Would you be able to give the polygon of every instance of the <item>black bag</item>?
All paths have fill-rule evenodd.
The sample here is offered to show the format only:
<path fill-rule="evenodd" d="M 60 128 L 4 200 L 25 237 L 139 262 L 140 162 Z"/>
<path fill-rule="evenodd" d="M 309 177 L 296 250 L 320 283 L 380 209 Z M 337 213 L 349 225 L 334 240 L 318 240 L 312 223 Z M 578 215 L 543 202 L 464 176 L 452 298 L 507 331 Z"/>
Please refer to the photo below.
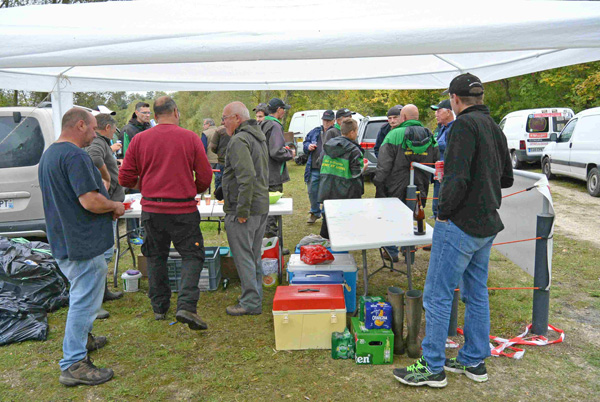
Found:
<path fill-rule="evenodd" d="M 0 346 L 12 343 L 30 340 L 46 340 L 48 331 L 47 314 L 45 309 L 36 303 L 34 303 L 19 294 L 20 290 L 17 286 L 1 281 L 0 282 Z"/>

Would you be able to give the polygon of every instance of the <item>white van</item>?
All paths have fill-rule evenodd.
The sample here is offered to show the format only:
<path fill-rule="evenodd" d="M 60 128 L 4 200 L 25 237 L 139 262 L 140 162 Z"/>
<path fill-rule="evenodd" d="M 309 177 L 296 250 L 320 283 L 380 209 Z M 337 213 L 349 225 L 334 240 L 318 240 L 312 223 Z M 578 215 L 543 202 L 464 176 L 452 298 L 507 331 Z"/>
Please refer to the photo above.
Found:
<path fill-rule="evenodd" d="M 555 141 L 544 148 L 542 155 L 542 172 L 550 179 L 555 173 L 587 181 L 587 189 L 590 195 L 596 197 L 600 196 L 600 106 L 582 111 L 570 120 L 559 135 L 553 134 L 551 139 Z"/>
<path fill-rule="evenodd" d="M 554 133 L 558 134 L 569 120 L 574 114 L 572 110 L 568 108 L 539 108 L 516 111 L 507 114 L 500 123 L 500 127 L 503 131 L 507 139 L 508 147 L 511 154 L 512 166 L 516 169 L 520 168 L 523 163 L 536 163 L 540 162 L 543 148 L 549 143 L 551 134 Z"/>
<path fill-rule="evenodd" d="M 313 129 L 321 125 L 322 124 L 321 119 L 325 110 L 309 110 L 305 111 L 300 111 L 293 114 L 288 130 L 288 131 L 294 133 L 294 143 L 296 144 L 297 154 L 303 154 L 303 142 L 306 135 Z M 352 116 L 355 121 L 359 124 L 363 117 L 361 114 L 355 113 Z M 332 109 L 335 113 L 337 109 Z"/>

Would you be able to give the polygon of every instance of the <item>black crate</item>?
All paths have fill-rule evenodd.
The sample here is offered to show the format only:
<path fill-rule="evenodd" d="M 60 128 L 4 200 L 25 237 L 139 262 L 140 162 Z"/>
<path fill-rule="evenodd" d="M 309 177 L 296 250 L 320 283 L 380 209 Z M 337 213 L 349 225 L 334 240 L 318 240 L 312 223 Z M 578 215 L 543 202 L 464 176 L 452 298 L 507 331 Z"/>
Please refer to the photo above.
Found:
<path fill-rule="evenodd" d="M 217 289 L 221 280 L 221 268 L 219 247 L 205 247 L 205 253 L 206 257 L 204 263 L 198 286 L 199 286 L 200 291 L 213 291 Z M 181 285 L 181 277 L 182 261 L 180 256 L 175 250 L 171 250 L 167 263 L 169 282 L 170 287 L 172 292 L 178 292 Z"/>

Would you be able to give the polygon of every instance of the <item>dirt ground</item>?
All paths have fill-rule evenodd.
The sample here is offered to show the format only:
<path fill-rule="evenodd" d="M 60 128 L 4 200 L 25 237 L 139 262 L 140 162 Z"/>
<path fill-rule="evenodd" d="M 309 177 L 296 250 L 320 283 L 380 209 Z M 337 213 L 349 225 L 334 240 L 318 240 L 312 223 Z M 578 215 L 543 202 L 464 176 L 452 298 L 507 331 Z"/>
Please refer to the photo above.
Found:
<path fill-rule="evenodd" d="M 574 239 L 590 241 L 600 248 L 600 220 L 596 218 L 600 217 L 600 197 L 592 197 L 586 192 L 584 186 L 583 190 L 570 188 L 561 184 L 559 180 L 551 180 L 550 185 L 555 211 L 555 231 L 559 234 L 567 236 Z"/>

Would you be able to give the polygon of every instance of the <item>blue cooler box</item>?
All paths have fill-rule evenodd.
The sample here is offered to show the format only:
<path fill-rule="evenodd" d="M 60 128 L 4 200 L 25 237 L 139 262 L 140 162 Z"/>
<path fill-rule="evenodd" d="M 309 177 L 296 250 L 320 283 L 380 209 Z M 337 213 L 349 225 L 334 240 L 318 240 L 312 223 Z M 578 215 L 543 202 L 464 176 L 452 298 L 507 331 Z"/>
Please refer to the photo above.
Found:
<path fill-rule="evenodd" d="M 353 256 L 350 254 L 334 254 L 334 260 L 331 264 L 313 265 L 308 265 L 301 261 L 300 254 L 294 254 L 290 256 L 287 268 L 288 281 L 290 284 L 299 285 L 296 281 L 296 274 L 301 274 L 305 276 L 308 272 L 310 274 L 323 273 L 332 274 L 338 271 L 342 271 L 344 281 L 350 288 L 350 290 L 344 285 L 344 293 L 347 312 L 355 312 L 357 304 L 356 290 L 357 282 L 357 266 Z"/>
<path fill-rule="evenodd" d="M 331 252 L 333 254 L 347 254 L 350 252 L 346 251 L 332 251 L 330 247 L 327 247 L 327 250 Z M 297 245 L 295 249 L 295 254 L 300 254 L 300 245 Z"/>
<path fill-rule="evenodd" d="M 290 281 L 290 285 L 301 285 L 324 284 L 345 284 L 345 280 L 343 275 L 343 271 L 316 271 L 312 272 L 308 271 L 301 271 L 296 273 Z"/>

